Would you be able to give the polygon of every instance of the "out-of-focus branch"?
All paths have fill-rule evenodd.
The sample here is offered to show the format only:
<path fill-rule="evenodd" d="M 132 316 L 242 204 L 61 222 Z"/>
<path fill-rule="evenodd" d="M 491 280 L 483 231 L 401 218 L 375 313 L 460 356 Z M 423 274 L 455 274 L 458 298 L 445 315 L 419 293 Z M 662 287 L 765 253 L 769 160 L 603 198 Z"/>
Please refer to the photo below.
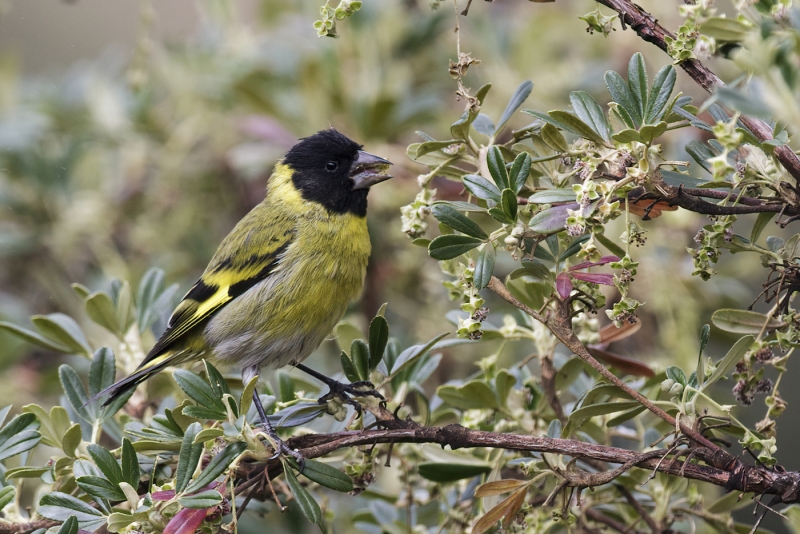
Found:
<path fill-rule="evenodd" d="M 664 37 L 672 36 L 651 14 L 635 4 L 627 0 L 596 0 L 596 2 L 609 8 L 618 13 L 623 24 L 629 26 L 644 40 L 655 45 L 666 52 L 668 47 Z M 725 85 L 719 77 L 696 59 L 689 59 L 680 63 L 681 68 L 697 83 L 709 93 Z M 775 149 L 775 156 L 799 184 L 800 182 L 800 159 L 788 145 L 781 145 Z M 765 122 L 758 119 L 743 116 L 739 119 L 762 142 L 773 138 L 772 128 Z"/>

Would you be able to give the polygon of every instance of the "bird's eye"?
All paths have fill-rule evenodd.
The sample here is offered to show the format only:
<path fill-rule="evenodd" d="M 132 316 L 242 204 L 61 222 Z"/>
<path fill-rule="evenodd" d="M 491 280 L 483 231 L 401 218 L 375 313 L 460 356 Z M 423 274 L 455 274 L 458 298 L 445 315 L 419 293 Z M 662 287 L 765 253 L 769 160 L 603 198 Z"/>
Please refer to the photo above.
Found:
<path fill-rule="evenodd" d="M 326 163 L 326 170 L 331 171 L 335 171 L 338 167 L 338 162 L 334 160 L 332 160 Z"/>

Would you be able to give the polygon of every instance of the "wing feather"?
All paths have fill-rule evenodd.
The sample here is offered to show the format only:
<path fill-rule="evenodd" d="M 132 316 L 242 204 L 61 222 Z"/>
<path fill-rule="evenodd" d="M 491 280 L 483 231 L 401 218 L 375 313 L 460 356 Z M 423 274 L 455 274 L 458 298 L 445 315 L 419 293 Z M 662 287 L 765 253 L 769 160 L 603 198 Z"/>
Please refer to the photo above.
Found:
<path fill-rule="evenodd" d="M 290 219 L 270 217 L 269 207 L 263 203 L 250 212 L 223 241 L 203 274 L 178 305 L 170 318 L 167 329 L 141 364 L 139 370 L 162 363 L 165 351 L 175 348 L 176 343 L 208 319 L 221 308 L 263 280 L 269 277 L 278 265 L 283 254 L 294 239 L 294 225 Z M 255 251 L 246 257 L 240 253 L 243 249 Z M 253 226 L 254 220 L 261 223 Z"/>

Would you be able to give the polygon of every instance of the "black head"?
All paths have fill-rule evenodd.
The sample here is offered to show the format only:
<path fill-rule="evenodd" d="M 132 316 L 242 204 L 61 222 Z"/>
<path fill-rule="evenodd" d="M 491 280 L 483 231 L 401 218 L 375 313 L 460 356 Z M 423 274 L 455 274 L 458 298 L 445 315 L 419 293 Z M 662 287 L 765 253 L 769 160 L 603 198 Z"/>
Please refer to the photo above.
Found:
<path fill-rule="evenodd" d="M 383 159 L 362 151 L 361 146 L 332 128 L 305 138 L 289 150 L 282 162 L 294 171 L 292 178 L 294 186 L 299 190 L 304 199 L 322 204 L 329 211 L 337 213 L 351 213 L 361 216 L 366 215 L 368 187 L 391 177 L 383 173 L 390 163 Z"/>

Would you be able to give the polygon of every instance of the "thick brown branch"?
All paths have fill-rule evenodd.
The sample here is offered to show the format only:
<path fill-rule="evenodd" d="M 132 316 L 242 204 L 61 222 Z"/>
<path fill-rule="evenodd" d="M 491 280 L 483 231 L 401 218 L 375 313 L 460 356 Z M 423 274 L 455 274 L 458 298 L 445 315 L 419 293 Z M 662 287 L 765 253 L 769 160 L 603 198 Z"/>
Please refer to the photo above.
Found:
<path fill-rule="evenodd" d="M 655 45 L 666 52 L 668 47 L 664 37 L 672 36 L 652 15 L 637 5 L 627 0 L 595 0 L 599 3 L 613 10 L 618 13 L 623 24 L 630 26 L 642 39 Z M 720 78 L 696 59 L 691 59 L 679 63 L 684 71 L 707 92 L 711 93 L 717 88 L 725 85 Z M 792 176 L 800 183 L 800 158 L 786 145 L 781 145 L 775 149 L 776 157 Z M 740 121 L 762 142 L 773 138 L 773 132 L 770 126 L 762 120 L 742 116 Z"/>
<path fill-rule="evenodd" d="M 379 430 L 351 431 L 327 434 L 310 434 L 291 438 L 288 442 L 289 446 L 298 450 L 308 459 L 321 457 L 339 449 L 390 443 L 433 443 L 453 449 L 466 448 L 489 448 L 513 451 L 538 452 L 561 454 L 580 459 L 590 459 L 617 464 L 630 464 L 643 468 L 710 483 L 730 490 L 779 495 L 787 502 L 800 502 L 797 491 L 800 486 L 800 473 L 773 471 L 760 467 L 747 466 L 736 459 L 725 468 L 719 466 L 719 452 L 702 447 L 694 449 L 694 458 L 707 464 L 661 461 L 660 455 L 654 455 L 652 451 L 641 453 L 625 449 L 574 440 L 473 430 L 454 424 L 443 427 L 423 427 L 410 422 L 396 420 L 397 427 Z M 240 467 L 239 475 L 247 478 L 249 474 L 263 471 L 263 464 L 253 464 L 243 463 Z"/>

